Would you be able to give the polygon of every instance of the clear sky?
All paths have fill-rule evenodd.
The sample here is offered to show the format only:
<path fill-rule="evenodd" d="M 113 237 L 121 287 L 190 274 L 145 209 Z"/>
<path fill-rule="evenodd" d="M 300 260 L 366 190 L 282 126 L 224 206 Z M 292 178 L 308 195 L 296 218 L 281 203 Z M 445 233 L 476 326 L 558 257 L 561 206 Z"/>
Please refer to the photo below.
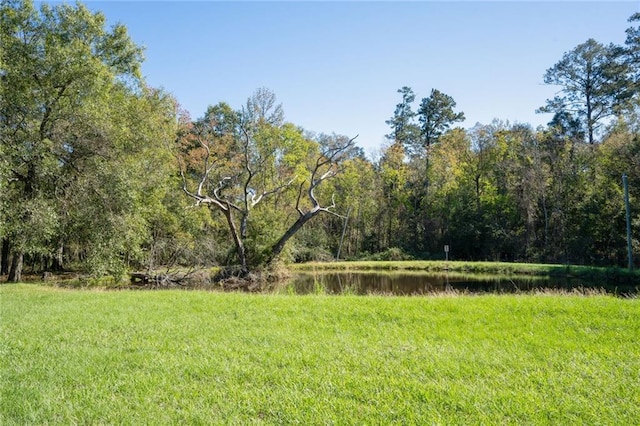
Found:
<path fill-rule="evenodd" d="M 389 129 L 385 122 L 392 114 L 400 98 L 396 90 L 405 85 L 414 88 L 418 102 L 434 88 L 452 96 L 467 118 L 462 127 L 488 123 L 495 118 L 538 125 L 547 123 L 551 117 L 534 113 L 558 89 L 542 84 L 544 71 L 560 60 L 563 54 L 589 38 L 605 43 L 623 44 L 629 16 L 640 11 L 640 1 L 585 2 L 562 1 L 442 2 L 268 2 L 88 1 L 88 6 L 105 14 L 110 24 L 121 22 L 127 26 L 134 41 L 146 47 L 143 71 L 149 85 L 166 88 L 194 118 L 200 117 L 209 105 L 224 101 L 238 109 L 259 86 L 273 90 L 283 105 L 286 119 L 311 131 L 359 136 L 358 143 L 371 155 L 384 144 Z"/>

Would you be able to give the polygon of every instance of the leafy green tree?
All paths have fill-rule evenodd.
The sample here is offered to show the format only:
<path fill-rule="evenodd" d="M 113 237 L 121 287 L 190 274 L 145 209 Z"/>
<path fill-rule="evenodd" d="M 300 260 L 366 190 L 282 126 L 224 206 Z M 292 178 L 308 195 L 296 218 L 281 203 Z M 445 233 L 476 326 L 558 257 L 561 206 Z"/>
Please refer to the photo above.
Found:
<path fill-rule="evenodd" d="M 153 237 L 159 233 L 159 216 L 167 219 L 169 206 L 173 205 L 167 196 L 180 186 L 174 171 L 175 163 L 169 149 L 175 137 L 175 101 L 163 91 L 146 88 L 135 94 L 123 87 L 112 89 L 100 109 L 101 113 L 86 119 L 87 133 L 83 134 L 82 149 L 75 150 L 67 160 L 58 198 L 66 214 L 62 215 L 59 246 L 76 246 L 75 252 L 80 251 L 84 260 L 81 267 L 97 275 L 109 273 L 121 276 L 129 267 L 142 265 L 148 258 L 147 248 L 154 247 Z M 175 210 L 173 214 L 186 215 Z"/>
<path fill-rule="evenodd" d="M 468 258 L 473 251 L 476 220 L 472 181 L 468 176 L 471 165 L 472 152 L 470 140 L 465 131 L 458 128 L 445 133 L 439 139 L 439 143 L 433 146 L 431 153 L 432 165 L 429 169 L 429 180 L 431 184 L 430 199 L 430 215 L 433 219 L 432 236 L 432 250 L 440 251 L 444 245 L 448 245 L 453 249 L 452 253 L 458 258 Z"/>
<path fill-rule="evenodd" d="M 274 126 L 281 126 L 284 122 L 284 111 L 281 104 L 277 103 L 276 95 L 270 90 L 264 87 L 258 89 L 249 97 L 243 110 L 243 114 L 248 122 L 259 124 L 268 124 Z"/>
<path fill-rule="evenodd" d="M 538 225 L 543 214 L 540 207 L 544 199 L 548 176 L 542 162 L 543 152 L 540 145 L 538 137 L 528 125 L 516 124 L 496 134 L 497 164 L 493 171 L 498 194 L 502 202 L 503 206 L 498 209 L 499 216 L 494 222 L 503 228 L 497 232 L 503 237 L 497 241 L 497 245 L 502 247 L 501 251 L 513 259 L 538 260 L 540 234 Z"/>
<path fill-rule="evenodd" d="M 402 101 L 396 105 L 393 117 L 386 121 L 386 124 L 390 126 L 393 131 L 386 136 L 390 141 L 402 144 L 408 149 L 414 145 L 419 135 L 419 129 L 415 122 L 416 113 L 412 110 L 412 105 L 415 100 L 415 95 L 413 91 L 410 87 L 405 86 L 396 91 L 402 95 Z"/>
<path fill-rule="evenodd" d="M 106 30 L 104 15 L 90 11 L 81 4 L 52 6 L 44 4 L 37 11 L 30 2 L 12 1 L 2 3 L 2 100 L 0 104 L 1 133 L 8 178 L 1 206 L 6 223 L 3 229 L 3 255 L 9 251 L 13 254 L 8 280 L 19 281 L 25 255 L 33 263 L 42 263 L 44 268 L 63 268 L 68 261 L 75 267 L 97 275 L 110 274 L 121 275 L 128 267 L 141 265 L 149 255 L 160 216 L 167 217 L 167 194 L 173 190 L 171 177 L 173 161 L 169 148 L 175 138 L 177 105 L 172 97 L 163 92 L 145 86 L 139 72 L 143 51 L 131 41 L 124 26 L 118 25 Z"/>
<path fill-rule="evenodd" d="M 403 149 L 402 155 L 408 157 L 403 169 L 405 174 L 401 197 L 394 196 L 389 184 L 384 186 L 387 193 L 386 199 L 391 209 L 397 209 L 402 204 L 403 214 L 402 226 L 411 229 L 412 239 L 400 238 L 404 243 L 401 248 L 414 253 L 425 253 L 434 248 L 432 235 L 438 219 L 432 215 L 433 198 L 429 195 L 429 178 L 430 152 L 432 147 L 453 123 L 464 120 L 464 113 L 454 111 L 456 104 L 452 97 L 437 90 L 433 89 L 428 97 L 423 98 L 417 112 L 412 111 L 412 104 L 415 100 L 415 95 L 410 87 L 404 87 L 397 92 L 402 93 L 402 102 L 396 106 L 394 116 L 387 122 L 394 132 L 386 136 L 396 144 L 400 144 Z M 389 219 L 386 227 L 388 232 L 393 228 L 394 219 Z M 393 150 L 397 151 L 398 146 L 394 146 Z M 399 198 L 404 200 L 398 205 Z M 393 154 L 390 150 L 386 154 Z M 390 181 L 387 177 L 383 181 Z"/>
<path fill-rule="evenodd" d="M 537 137 L 541 154 L 541 171 L 544 175 L 546 183 L 540 204 L 538 227 L 539 238 L 538 243 L 541 260 L 548 262 L 568 262 L 571 255 L 571 248 L 575 232 L 572 228 L 577 220 L 577 214 L 587 178 L 583 172 L 589 168 L 586 153 L 587 149 L 583 142 L 583 134 L 573 120 L 567 115 L 557 116 L 547 128 L 538 132 Z"/>
<path fill-rule="evenodd" d="M 375 217 L 379 208 L 378 200 L 380 199 L 380 183 L 373 164 L 362 155 L 350 160 L 346 165 L 345 170 L 337 179 L 337 193 L 342 194 L 346 198 L 344 202 L 350 213 L 348 220 L 342 253 L 348 257 L 357 257 L 362 251 L 371 251 L 371 247 L 367 244 L 371 241 L 376 231 L 375 226 Z"/>
<path fill-rule="evenodd" d="M 608 118 L 618 113 L 625 106 L 631 94 L 629 81 L 627 77 L 625 64 L 622 60 L 622 50 L 615 46 L 605 46 L 593 39 L 589 39 L 565 54 L 559 62 L 545 72 L 544 79 L 545 84 L 561 86 L 561 95 L 547 101 L 546 105 L 540 108 L 538 112 L 549 113 L 567 112 L 580 119 L 590 144 L 594 144 L 596 134 Z"/>
<path fill-rule="evenodd" d="M 409 219 L 416 234 L 414 252 L 424 252 L 436 249 L 434 240 L 438 219 L 433 213 L 434 198 L 430 194 L 431 183 L 429 170 L 431 166 L 431 153 L 434 146 L 453 123 L 464 120 L 464 113 L 454 111 L 456 104 L 452 97 L 443 93 L 436 89 L 432 89 L 430 95 L 422 99 L 418 112 L 420 134 L 411 150 L 413 154 L 410 166 L 412 170 L 410 181 L 411 192 L 410 196 L 411 214 Z"/>
<path fill-rule="evenodd" d="M 0 275 L 4 275 L 8 274 L 9 268 L 9 239 L 5 237 L 6 227 L 6 219 L 4 215 L 0 215 Z M 8 165 L 3 154 L 3 145 L 0 145 L 0 212 L 4 212 L 8 210 L 5 204 L 8 200 L 7 194 L 8 188 L 7 179 L 8 181 Z"/>
<path fill-rule="evenodd" d="M 134 85 L 138 82 L 142 51 L 130 40 L 124 27 L 118 24 L 110 30 L 105 29 L 105 17 L 99 13 L 93 13 L 83 6 L 60 5 L 53 7 L 43 3 L 37 11 L 30 1 L 4 1 L 0 7 L 0 39 L 2 47 L 2 100 L 0 104 L 1 137 L 8 163 L 10 184 L 7 190 L 5 238 L 9 239 L 13 259 L 9 279 L 14 282 L 20 279 L 24 254 L 45 255 L 51 253 L 51 244 L 60 229 L 59 205 L 55 195 L 59 193 L 58 182 L 69 157 L 83 152 L 83 138 L 79 137 L 84 118 L 97 110 L 99 102 L 115 85 Z"/>
<path fill-rule="evenodd" d="M 630 72 L 633 85 L 633 90 L 636 95 L 640 87 L 640 26 L 630 27 L 626 30 L 626 38 L 625 42 L 626 48 L 626 62 L 630 69 L 628 71 Z M 640 13 L 635 13 L 627 20 L 632 23 L 640 22 Z"/>
<path fill-rule="evenodd" d="M 640 182 L 640 135 L 630 131 L 627 126 L 619 126 L 610 133 L 599 147 L 596 165 L 598 180 L 597 185 L 591 186 L 598 191 L 593 191 L 594 203 L 599 206 L 597 220 L 591 222 L 593 227 L 590 231 L 594 245 L 591 252 L 600 256 L 592 261 L 608 264 L 626 265 L 627 256 L 626 251 L 626 224 L 623 191 L 621 177 L 624 173 L 628 178 L 630 199 L 632 231 L 632 246 L 636 256 L 640 251 Z"/>
<path fill-rule="evenodd" d="M 428 97 L 422 99 L 418 112 L 420 127 L 420 141 L 422 148 L 428 151 L 431 145 L 437 142 L 440 137 L 448 130 L 453 123 L 457 122 L 464 121 L 465 117 L 463 112 L 455 112 L 456 103 L 452 97 L 443 93 L 436 89 L 433 89 Z"/>
<path fill-rule="evenodd" d="M 378 220 L 380 224 L 378 228 L 378 250 L 382 250 L 403 245 L 404 230 L 406 226 L 407 189 L 408 169 L 405 160 L 405 150 L 401 143 L 395 142 L 384 150 L 378 165 L 378 171 L 382 185 L 382 192 L 384 203 L 379 211 Z"/>

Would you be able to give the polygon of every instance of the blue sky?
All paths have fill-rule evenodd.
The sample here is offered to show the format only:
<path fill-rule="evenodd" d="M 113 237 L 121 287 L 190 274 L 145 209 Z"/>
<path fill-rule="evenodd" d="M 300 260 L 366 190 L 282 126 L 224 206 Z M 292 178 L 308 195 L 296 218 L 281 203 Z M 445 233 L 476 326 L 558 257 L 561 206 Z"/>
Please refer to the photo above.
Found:
<path fill-rule="evenodd" d="M 569 1 L 543 2 L 504 1 L 500 2 L 265 2 L 89 1 L 88 6 L 105 14 L 110 24 L 120 22 L 126 25 L 134 41 L 146 47 L 143 71 L 149 84 L 170 91 L 193 118 L 200 117 L 208 106 L 224 100 L 238 109 L 259 86 L 271 89 L 283 105 L 287 120 L 316 132 L 358 135 L 358 143 L 372 156 L 385 142 L 384 135 L 390 131 L 386 124 L 400 98 L 396 90 L 405 85 L 413 88 L 419 100 L 435 88 L 453 97 L 468 119 L 461 126 L 470 127 L 477 123 L 489 123 L 494 118 L 540 125 L 549 121 L 549 116 L 534 113 L 558 88 L 542 85 L 543 74 L 568 51 L 591 37 L 603 43 L 623 44 L 629 16 L 640 11 L 640 1 L 573 2 Z"/>

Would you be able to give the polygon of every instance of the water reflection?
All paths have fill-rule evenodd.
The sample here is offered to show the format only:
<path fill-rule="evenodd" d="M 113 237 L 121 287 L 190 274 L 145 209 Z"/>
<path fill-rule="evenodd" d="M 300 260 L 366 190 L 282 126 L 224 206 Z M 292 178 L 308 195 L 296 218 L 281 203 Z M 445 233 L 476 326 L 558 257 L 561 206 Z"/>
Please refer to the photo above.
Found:
<path fill-rule="evenodd" d="M 473 275 L 454 273 L 398 272 L 399 273 L 373 272 L 322 272 L 298 273 L 284 284 L 283 290 L 297 294 L 311 294 L 315 293 L 332 294 L 354 294 L 358 295 L 377 294 L 402 295 L 417 295 L 452 292 L 477 293 L 513 293 L 549 290 L 579 291 L 588 293 L 599 292 L 620 295 L 638 294 L 638 288 L 631 286 L 618 286 L 597 284 L 581 279 L 577 279 L 522 276 Z"/>

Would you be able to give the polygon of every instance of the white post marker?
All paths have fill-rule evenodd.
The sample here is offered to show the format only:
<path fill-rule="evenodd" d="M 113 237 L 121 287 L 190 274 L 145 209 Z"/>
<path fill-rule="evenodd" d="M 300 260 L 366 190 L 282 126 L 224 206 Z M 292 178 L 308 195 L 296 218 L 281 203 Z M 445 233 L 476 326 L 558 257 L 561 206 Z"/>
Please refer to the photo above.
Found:
<path fill-rule="evenodd" d="M 446 261 L 448 261 L 449 245 L 445 245 L 444 247 L 445 257 Z"/>

